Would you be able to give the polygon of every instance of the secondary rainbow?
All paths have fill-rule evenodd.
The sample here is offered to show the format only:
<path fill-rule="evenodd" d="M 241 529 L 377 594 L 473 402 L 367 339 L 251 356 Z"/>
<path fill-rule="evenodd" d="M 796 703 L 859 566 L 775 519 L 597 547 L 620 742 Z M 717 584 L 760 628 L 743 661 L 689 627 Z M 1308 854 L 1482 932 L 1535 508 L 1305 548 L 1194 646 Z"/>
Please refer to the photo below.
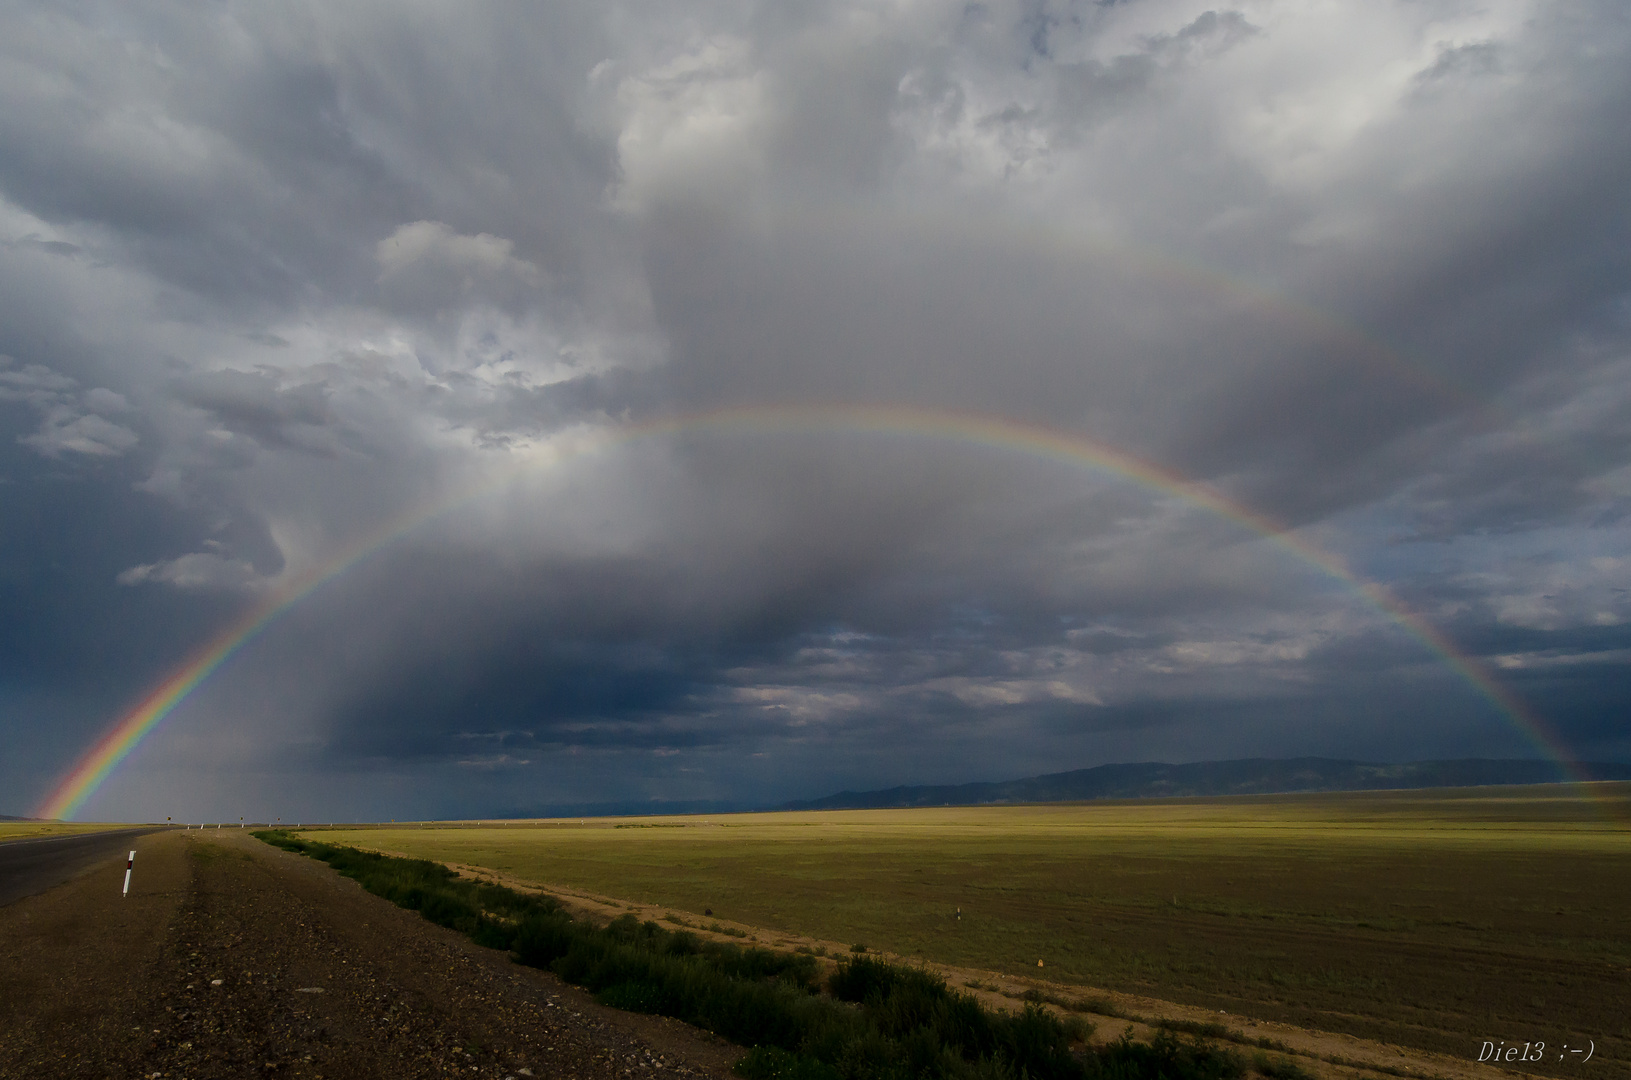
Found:
<path fill-rule="evenodd" d="M 1265 537 L 1304 562 L 1343 582 L 1423 645 L 1498 710 L 1543 753 L 1573 773 L 1570 755 L 1544 721 L 1438 630 L 1407 608 L 1382 585 L 1359 580 L 1338 558 L 1212 488 L 1167 467 L 1074 432 L 978 413 L 900 405 L 746 405 L 604 429 L 549 457 L 547 465 L 532 461 L 500 469 L 498 477 L 397 517 L 348 544 L 315 568 L 293 575 L 192 656 L 112 726 L 75 764 L 35 811 L 40 818 L 72 819 L 129 754 L 201 684 L 280 616 L 325 583 L 432 520 L 500 490 L 527 473 L 621 445 L 683 434 L 738 433 L 768 436 L 849 432 L 948 440 L 1049 459 L 1110 474 L 1213 512 Z"/>

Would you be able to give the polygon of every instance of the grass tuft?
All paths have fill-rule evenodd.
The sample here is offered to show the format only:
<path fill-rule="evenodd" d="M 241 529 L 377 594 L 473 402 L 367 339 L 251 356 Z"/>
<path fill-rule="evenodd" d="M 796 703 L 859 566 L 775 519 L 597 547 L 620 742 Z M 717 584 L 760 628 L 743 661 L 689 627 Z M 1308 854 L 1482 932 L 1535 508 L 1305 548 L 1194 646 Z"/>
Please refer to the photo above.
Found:
<path fill-rule="evenodd" d="M 1255 1072 L 1272 1080 L 1315 1080 L 1312 1074 L 1291 1059 L 1283 1056 L 1273 1057 L 1260 1051 L 1253 1055 L 1252 1066 Z"/>
<path fill-rule="evenodd" d="M 1174 1019 L 1157 1019 L 1152 1022 L 1152 1026 L 1171 1031 L 1184 1033 L 1207 1039 L 1231 1039 L 1237 1035 L 1220 1022 L 1204 1022 Z"/>

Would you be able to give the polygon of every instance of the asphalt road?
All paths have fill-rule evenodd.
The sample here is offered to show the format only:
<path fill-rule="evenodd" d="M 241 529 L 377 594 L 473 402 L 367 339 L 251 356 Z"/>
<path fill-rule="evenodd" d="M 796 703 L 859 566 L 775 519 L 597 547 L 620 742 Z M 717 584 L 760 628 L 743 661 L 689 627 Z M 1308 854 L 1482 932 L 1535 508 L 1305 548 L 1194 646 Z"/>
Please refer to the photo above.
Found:
<path fill-rule="evenodd" d="M 127 829 L 15 840 L 0 843 L 0 906 L 8 905 L 18 900 L 44 891 L 71 879 L 108 860 L 123 858 L 130 849 L 128 842 L 139 836 L 159 830 L 149 829 Z"/>

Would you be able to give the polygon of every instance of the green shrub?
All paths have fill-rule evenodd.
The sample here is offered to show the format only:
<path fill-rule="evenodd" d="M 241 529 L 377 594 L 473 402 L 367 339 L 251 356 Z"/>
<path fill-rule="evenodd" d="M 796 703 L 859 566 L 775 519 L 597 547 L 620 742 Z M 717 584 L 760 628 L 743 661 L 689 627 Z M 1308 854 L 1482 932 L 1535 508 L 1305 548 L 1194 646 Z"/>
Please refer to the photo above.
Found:
<path fill-rule="evenodd" d="M 775 1047 L 761 1046 L 753 1049 L 735 1065 L 733 1072 L 747 1080 L 842 1080 L 841 1074 L 831 1066 L 811 1058 L 803 1057 Z"/>
<path fill-rule="evenodd" d="M 1288 1057 L 1271 1057 L 1261 1051 L 1253 1055 L 1253 1069 L 1259 1074 L 1272 1080 L 1314 1080 L 1312 1074 Z"/>
<path fill-rule="evenodd" d="M 1238 1080 L 1245 1071 L 1240 1056 L 1196 1039 L 1184 1044 L 1168 1031 L 1159 1031 L 1150 1043 L 1138 1043 L 1125 1036 L 1096 1053 L 1098 1069 L 1093 1075 L 1110 1080 L 1137 1077 L 1183 1077 L 1189 1080 Z"/>
<path fill-rule="evenodd" d="M 1174 1032 L 1180 1032 L 1207 1038 L 1229 1038 L 1234 1034 L 1222 1023 L 1168 1019 L 1157 1019 L 1152 1022 L 1152 1026 Z"/>

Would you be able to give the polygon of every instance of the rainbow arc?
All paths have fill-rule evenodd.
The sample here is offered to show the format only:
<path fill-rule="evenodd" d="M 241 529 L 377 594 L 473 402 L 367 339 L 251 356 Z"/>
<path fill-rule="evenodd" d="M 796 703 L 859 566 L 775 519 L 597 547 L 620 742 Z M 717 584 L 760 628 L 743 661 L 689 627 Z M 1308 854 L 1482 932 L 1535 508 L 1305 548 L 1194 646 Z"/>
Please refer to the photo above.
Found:
<path fill-rule="evenodd" d="M 1339 581 L 1418 641 L 1535 744 L 1542 753 L 1574 773 L 1570 756 L 1543 720 L 1452 641 L 1379 584 L 1359 580 L 1340 559 L 1212 488 L 1172 469 L 1080 434 L 984 414 L 898 405 L 759 405 L 733 407 L 617 427 L 550 459 L 556 463 L 629 443 L 693 433 L 736 432 L 770 437 L 801 433 L 868 433 L 950 441 L 1051 460 L 1113 476 L 1215 513 L 1265 538 L 1303 562 Z M 482 486 L 400 516 L 334 553 L 327 561 L 282 583 L 200 649 L 125 714 L 81 756 L 35 811 L 40 818 L 73 818 L 142 741 L 218 670 L 282 615 L 320 587 L 427 523 L 503 488 L 536 464 L 525 464 Z"/>

